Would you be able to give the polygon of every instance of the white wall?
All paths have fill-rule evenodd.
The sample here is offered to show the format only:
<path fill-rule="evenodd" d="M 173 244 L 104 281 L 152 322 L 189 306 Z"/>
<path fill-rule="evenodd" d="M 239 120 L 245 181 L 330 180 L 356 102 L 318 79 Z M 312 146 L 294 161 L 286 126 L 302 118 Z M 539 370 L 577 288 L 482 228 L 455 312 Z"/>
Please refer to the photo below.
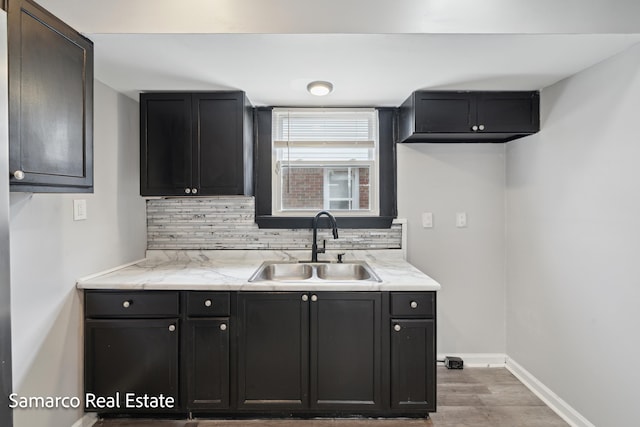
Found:
<path fill-rule="evenodd" d="M 637 423 L 639 415 L 637 362 L 640 358 L 640 308 L 640 45 L 542 91 L 542 132 L 507 146 L 507 354 L 596 426 L 624 427 Z"/>
<path fill-rule="evenodd" d="M 139 146 L 138 104 L 101 83 L 96 81 L 94 111 L 94 168 L 95 194 L 38 194 L 12 193 L 11 198 L 11 277 L 14 391 L 22 396 L 82 396 L 82 319 L 80 294 L 74 287 L 77 278 L 144 257 L 146 240 L 144 200 L 139 195 Z M 15 427 L 62 427 L 71 425 L 82 416 L 82 410 L 27 410 L 15 409 Z M 72 199 L 83 198 L 87 200 L 88 220 L 76 222 L 72 220 Z"/>
<path fill-rule="evenodd" d="M 408 261 L 441 283 L 443 288 L 438 294 L 438 353 L 451 355 L 461 353 L 505 353 L 504 214 L 505 144 L 398 144 L 398 203 L 399 217 L 408 219 Z M 455 228 L 455 212 L 467 212 L 468 222 L 467 228 Z M 434 228 L 422 228 L 421 212 L 433 212 Z"/>

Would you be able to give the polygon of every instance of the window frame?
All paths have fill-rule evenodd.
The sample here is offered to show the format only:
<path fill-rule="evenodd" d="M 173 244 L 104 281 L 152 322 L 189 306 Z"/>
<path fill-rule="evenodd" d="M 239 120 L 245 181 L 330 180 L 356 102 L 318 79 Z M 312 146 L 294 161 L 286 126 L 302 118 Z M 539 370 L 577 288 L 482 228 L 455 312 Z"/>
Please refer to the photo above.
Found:
<path fill-rule="evenodd" d="M 398 109 L 389 107 L 378 107 L 378 163 L 378 186 L 377 195 L 379 202 L 379 212 L 376 216 L 345 215 L 338 211 L 332 211 L 340 228 L 390 228 L 393 220 L 397 217 L 396 178 L 396 168 L 395 125 Z M 274 215 L 272 209 L 272 113 L 273 107 L 257 107 L 255 111 L 255 140 L 254 163 L 256 222 L 260 228 L 289 229 L 311 228 L 315 213 L 293 216 Z M 329 224 L 323 216 L 320 220 L 320 226 L 325 227 Z"/>

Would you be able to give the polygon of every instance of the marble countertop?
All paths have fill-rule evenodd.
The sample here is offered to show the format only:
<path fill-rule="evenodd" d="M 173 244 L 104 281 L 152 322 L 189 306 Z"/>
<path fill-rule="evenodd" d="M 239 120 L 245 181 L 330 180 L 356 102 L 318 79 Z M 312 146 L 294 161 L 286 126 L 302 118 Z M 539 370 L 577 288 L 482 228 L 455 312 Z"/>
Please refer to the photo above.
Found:
<path fill-rule="evenodd" d="M 76 286 L 81 289 L 146 290 L 229 290 L 252 291 L 439 291 L 441 285 L 404 260 L 401 250 L 355 250 L 346 252 L 345 261 L 366 261 L 383 282 L 365 281 L 332 282 L 328 281 L 297 281 L 293 282 L 273 281 L 249 282 L 248 280 L 264 261 L 280 261 L 291 262 L 310 259 L 310 251 L 258 250 L 229 250 L 173 251 L 149 250 L 145 259 L 135 264 L 116 269 L 110 272 L 79 280 Z M 328 251 L 318 257 L 323 260 L 335 260 L 337 252 Z"/>

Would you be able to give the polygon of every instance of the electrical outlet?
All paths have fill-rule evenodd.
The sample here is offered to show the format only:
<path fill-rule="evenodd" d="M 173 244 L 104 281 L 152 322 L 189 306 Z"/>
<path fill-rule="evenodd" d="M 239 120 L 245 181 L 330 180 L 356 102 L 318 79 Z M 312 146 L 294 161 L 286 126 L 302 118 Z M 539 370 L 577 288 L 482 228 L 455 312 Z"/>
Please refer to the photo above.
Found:
<path fill-rule="evenodd" d="M 467 216 L 466 212 L 460 212 L 456 213 L 456 226 L 459 228 L 463 228 L 467 226 Z"/>
<path fill-rule="evenodd" d="M 86 199 L 76 199 L 78 200 L 73 200 L 73 219 L 74 221 L 85 220 L 87 219 L 87 210 Z"/>
<path fill-rule="evenodd" d="M 432 228 L 433 226 L 433 214 L 430 212 L 426 212 L 422 213 L 422 224 L 424 228 Z"/>

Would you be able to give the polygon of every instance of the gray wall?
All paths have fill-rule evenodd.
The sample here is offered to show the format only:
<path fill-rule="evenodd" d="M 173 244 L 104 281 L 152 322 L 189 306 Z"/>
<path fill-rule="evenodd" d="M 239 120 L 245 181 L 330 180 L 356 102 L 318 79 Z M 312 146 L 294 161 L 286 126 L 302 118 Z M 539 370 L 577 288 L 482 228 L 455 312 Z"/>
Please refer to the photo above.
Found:
<path fill-rule="evenodd" d="M 6 12 L 0 12 L 0 70 L 4 70 L 0 79 L 3 83 L 0 87 L 0 425 L 4 427 L 10 427 L 12 423 L 11 411 L 8 407 L 8 396 L 11 392 L 12 383 L 10 303 L 10 262 L 9 221 L 9 188 L 8 147 L 8 94 L 7 75 Z"/>
<path fill-rule="evenodd" d="M 640 358 L 639 328 L 640 322 L 640 145 L 640 45 L 546 89 L 542 93 L 542 132 L 532 137 L 507 145 L 507 354 L 596 426 L 629 427 L 639 416 L 637 362 Z"/>
<path fill-rule="evenodd" d="M 94 139 L 95 161 L 95 193 L 70 195 L 12 193 L 11 198 L 11 249 L 14 391 L 23 396 L 82 396 L 82 334 L 80 293 L 74 287 L 77 278 L 144 257 L 146 240 L 144 200 L 139 196 L 138 104 L 97 81 L 95 85 L 95 124 Z M 16 410 L 14 414 L 16 427 L 54 427 L 69 426 L 82 416 L 82 410 Z M 87 199 L 88 220 L 72 221 L 72 200 Z"/>
<path fill-rule="evenodd" d="M 443 285 L 438 295 L 438 353 L 505 353 L 504 214 L 505 144 L 398 144 L 398 201 L 399 217 L 408 219 L 408 261 Z M 455 212 L 467 212 L 468 222 L 467 228 L 455 228 Z M 429 229 L 422 228 L 421 212 L 433 212 L 434 227 Z"/>

